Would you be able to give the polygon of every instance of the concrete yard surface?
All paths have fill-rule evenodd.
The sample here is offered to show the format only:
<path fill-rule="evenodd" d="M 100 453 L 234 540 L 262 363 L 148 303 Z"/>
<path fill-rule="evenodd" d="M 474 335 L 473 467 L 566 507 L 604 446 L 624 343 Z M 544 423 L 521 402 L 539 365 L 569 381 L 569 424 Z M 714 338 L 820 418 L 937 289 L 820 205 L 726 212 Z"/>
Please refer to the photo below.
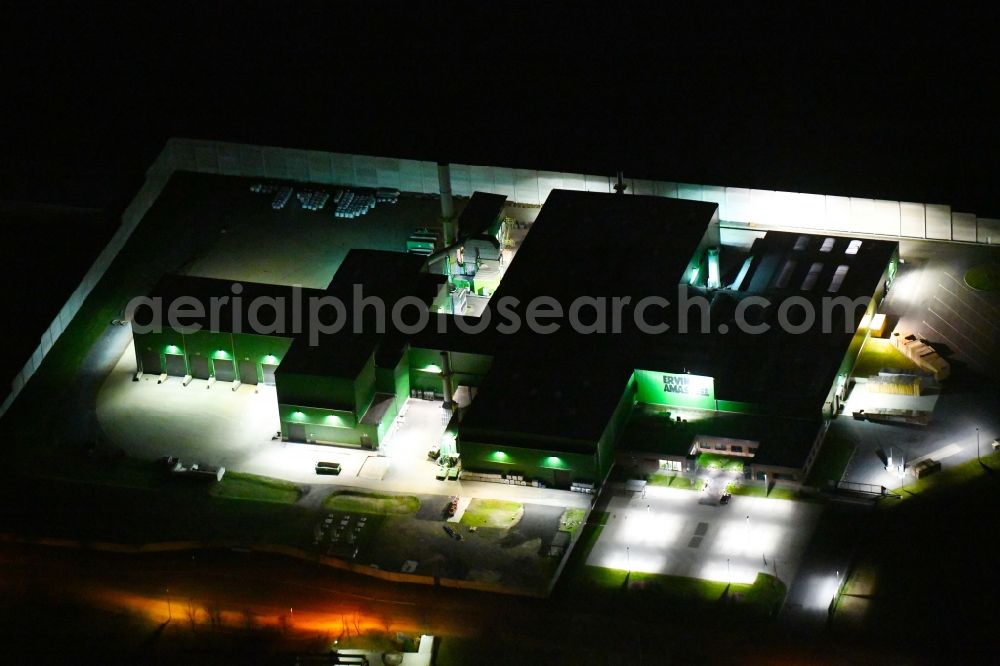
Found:
<path fill-rule="evenodd" d="M 444 430 L 440 402 L 409 399 L 401 424 L 385 443 L 382 452 L 344 447 L 285 442 L 273 438 L 279 426 L 275 387 L 243 385 L 233 392 L 233 383 L 218 382 L 209 389 L 205 380 L 194 380 L 184 387 L 181 378 L 171 377 L 159 385 L 156 376 L 144 375 L 140 382 L 132 381 L 137 368 L 132 344 L 128 345 L 102 386 L 97 399 L 97 416 L 105 441 L 137 459 L 152 461 L 166 455 L 178 456 L 184 463 L 199 463 L 316 486 L 347 485 L 380 491 L 421 493 L 510 500 L 558 506 L 588 508 L 594 496 L 569 491 L 471 481 L 440 481 L 435 478 L 437 463 L 427 459 L 427 449 L 440 441 Z M 318 461 L 338 462 L 343 466 L 340 475 L 320 476 L 314 472 Z"/>

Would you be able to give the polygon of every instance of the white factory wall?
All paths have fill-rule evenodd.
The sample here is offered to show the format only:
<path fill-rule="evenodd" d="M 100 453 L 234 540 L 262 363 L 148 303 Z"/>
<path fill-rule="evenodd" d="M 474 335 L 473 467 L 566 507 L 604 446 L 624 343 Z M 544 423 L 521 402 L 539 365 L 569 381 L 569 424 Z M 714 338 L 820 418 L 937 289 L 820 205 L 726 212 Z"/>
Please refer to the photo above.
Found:
<path fill-rule="evenodd" d="M 437 167 L 433 162 L 174 138 L 167 145 L 147 172 L 147 180 L 123 215 L 121 226 L 42 337 L 39 346 L 13 382 L 11 392 L 0 407 L 2 416 L 39 365 L 159 194 L 174 170 L 372 187 L 394 187 L 407 192 L 438 194 Z M 627 192 L 718 203 L 722 222 L 751 229 L 801 229 L 824 232 L 869 234 L 897 238 L 918 238 L 1000 245 L 1000 220 L 950 210 L 950 206 L 942 205 L 634 179 L 627 179 Z M 515 203 L 541 205 L 553 188 L 612 193 L 614 177 L 486 166 L 451 164 L 452 188 L 455 195 L 468 196 L 476 190 L 503 194 Z"/>
<path fill-rule="evenodd" d="M 900 238 L 918 238 L 1000 245 L 1000 220 L 978 217 L 972 213 L 954 211 L 946 205 L 646 180 L 627 178 L 628 192 L 718 203 L 722 222 L 754 228 L 799 229 L 840 233 L 853 233 Z M 436 164 L 432 162 L 182 139 L 171 139 L 160 158 L 168 161 L 170 168 L 253 177 L 300 180 L 330 184 L 350 184 L 369 187 L 395 187 L 403 191 L 433 194 L 438 192 Z M 553 188 L 606 192 L 613 192 L 614 177 L 475 165 L 451 164 L 452 188 L 455 195 L 466 196 L 477 190 L 504 194 L 513 202 L 540 206 Z"/>

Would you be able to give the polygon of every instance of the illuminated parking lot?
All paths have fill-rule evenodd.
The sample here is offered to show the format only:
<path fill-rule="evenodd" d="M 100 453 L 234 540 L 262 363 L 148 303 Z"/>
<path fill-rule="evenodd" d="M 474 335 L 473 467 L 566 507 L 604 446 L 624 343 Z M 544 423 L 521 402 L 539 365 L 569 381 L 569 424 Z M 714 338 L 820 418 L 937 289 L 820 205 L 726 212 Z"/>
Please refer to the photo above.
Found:
<path fill-rule="evenodd" d="M 734 496 L 728 505 L 706 504 L 704 492 L 654 487 L 647 487 L 645 497 L 613 497 L 609 505 L 609 519 L 587 561 L 588 565 L 633 571 L 738 583 L 751 583 L 758 573 L 770 573 L 787 582 L 793 580 L 821 509 L 818 505 L 805 502 Z"/>

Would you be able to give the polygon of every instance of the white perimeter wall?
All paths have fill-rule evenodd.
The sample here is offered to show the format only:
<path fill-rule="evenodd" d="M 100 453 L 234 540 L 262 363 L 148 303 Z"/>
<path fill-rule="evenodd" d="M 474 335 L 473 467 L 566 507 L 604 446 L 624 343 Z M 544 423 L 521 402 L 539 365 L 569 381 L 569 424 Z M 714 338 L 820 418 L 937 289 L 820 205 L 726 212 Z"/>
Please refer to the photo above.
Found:
<path fill-rule="evenodd" d="M 159 194 L 174 170 L 374 187 L 394 187 L 407 192 L 438 194 L 437 168 L 434 162 L 172 138 L 147 172 L 147 180 L 123 215 L 122 224 L 41 338 L 39 346 L 12 383 L 12 390 L 0 408 L 1 416 L 35 371 Z M 948 205 L 883 200 L 634 179 L 627 179 L 627 192 L 718 203 L 722 222 L 751 229 L 789 229 L 990 244 L 1000 244 L 1000 220 L 952 210 Z M 613 192 L 614 177 L 451 163 L 452 190 L 455 195 L 470 196 L 475 190 L 504 194 L 514 203 L 541 205 L 553 188 L 606 192 Z"/>

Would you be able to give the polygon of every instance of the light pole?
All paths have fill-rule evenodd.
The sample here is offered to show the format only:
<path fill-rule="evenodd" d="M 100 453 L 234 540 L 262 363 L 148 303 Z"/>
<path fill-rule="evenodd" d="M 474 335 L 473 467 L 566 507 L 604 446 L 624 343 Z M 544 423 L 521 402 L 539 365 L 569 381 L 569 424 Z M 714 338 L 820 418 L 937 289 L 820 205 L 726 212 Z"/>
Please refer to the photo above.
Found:
<path fill-rule="evenodd" d="M 167 601 L 168 607 L 168 623 L 172 621 L 172 611 L 169 588 L 166 588 Z"/>
<path fill-rule="evenodd" d="M 727 572 L 729 584 L 731 585 L 731 575 L 730 558 L 727 558 Z"/>
<path fill-rule="evenodd" d="M 981 466 L 980 441 L 980 428 L 976 427 L 977 454 L 977 459 Z"/>

